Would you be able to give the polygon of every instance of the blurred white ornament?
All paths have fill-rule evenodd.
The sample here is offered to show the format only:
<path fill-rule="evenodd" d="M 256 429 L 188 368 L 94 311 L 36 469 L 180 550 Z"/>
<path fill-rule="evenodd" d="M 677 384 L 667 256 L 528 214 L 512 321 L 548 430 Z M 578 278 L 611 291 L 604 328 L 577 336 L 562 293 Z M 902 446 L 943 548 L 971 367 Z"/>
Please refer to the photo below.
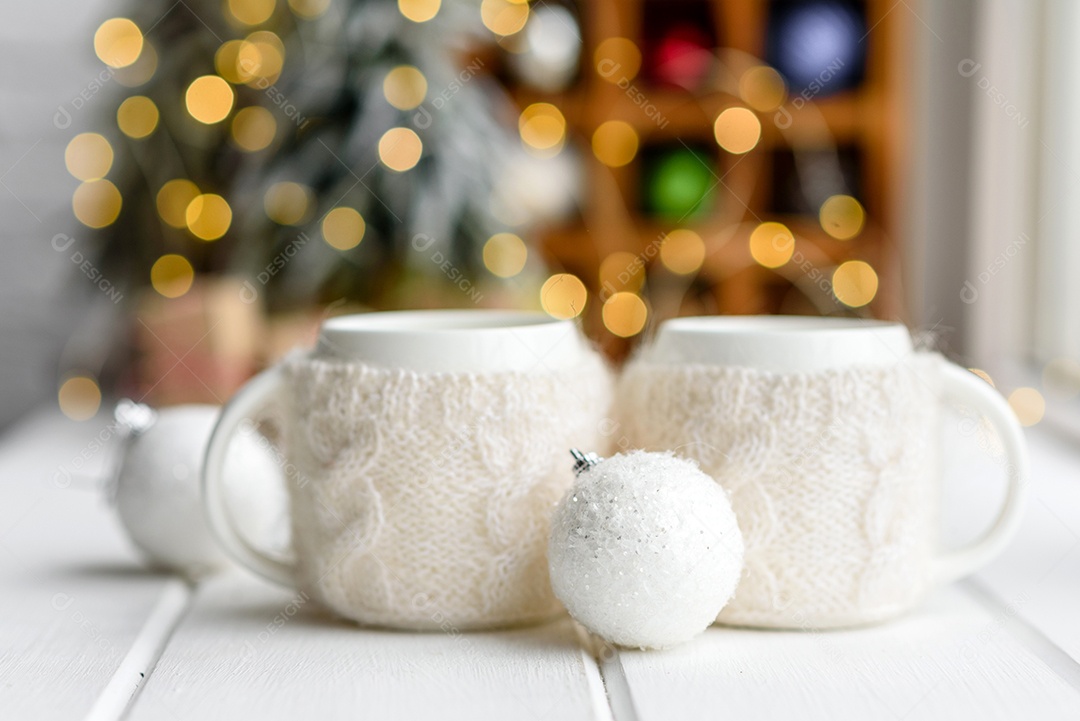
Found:
<path fill-rule="evenodd" d="M 566 149 L 553 157 L 540 158 L 518 151 L 503 166 L 491 199 L 491 212 L 501 222 L 513 228 L 534 223 L 557 220 L 567 215 L 574 209 L 582 191 L 583 180 L 580 157 L 570 150 Z"/>
<path fill-rule="evenodd" d="M 188 405 L 165 408 L 155 412 L 145 406 L 124 401 L 116 409 L 117 422 L 128 431 L 114 482 L 113 494 L 118 514 L 128 535 L 151 565 L 196 576 L 228 565 L 228 560 L 215 541 L 205 521 L 201 501 L 201 471 L 203 455 L 220 409 L 210 405 Z M 238 515 L 236 523 L 247 539 L 280 546 L 287 512 L 287 502 L 280 469 L 267 441 L 253 429 L 237 435 L 229 452 L 226 472 L 231 480 L 229 505 Z"/>
<path fill-rule="evenodd" d="M 541 4 L 533 9 L 525 28 L 515 35 L 508 62 L 511 71 L 522 82 L 544 92 L 558 92 L 566 88 L 574 79 L 577 74 L 582 45 L 580 27 L 574 14 L 564 7 Z"/>

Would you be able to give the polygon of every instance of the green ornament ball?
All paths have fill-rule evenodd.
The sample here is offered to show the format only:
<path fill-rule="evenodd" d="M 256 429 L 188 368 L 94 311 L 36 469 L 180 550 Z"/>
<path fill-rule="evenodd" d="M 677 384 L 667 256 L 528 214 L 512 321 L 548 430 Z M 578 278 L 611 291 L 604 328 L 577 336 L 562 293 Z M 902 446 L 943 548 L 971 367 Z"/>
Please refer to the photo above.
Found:
<path fill-rule="evenodd" d="M 702 152 L 684 148 L 666 152 L 654 162 L 647 176 L 647 206 L 654 214 L 673 219 L 681 219 L 697 216 L 709 210 L 712 204 L 716 180 L 712 168 L 714 159 Z"/>

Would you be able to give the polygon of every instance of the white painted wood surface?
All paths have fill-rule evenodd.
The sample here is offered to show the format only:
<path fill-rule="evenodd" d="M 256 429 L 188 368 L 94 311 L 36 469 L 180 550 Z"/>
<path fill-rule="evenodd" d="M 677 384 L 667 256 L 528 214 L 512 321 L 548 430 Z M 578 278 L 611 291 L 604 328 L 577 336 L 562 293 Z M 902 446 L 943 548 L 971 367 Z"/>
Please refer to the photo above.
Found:
<path fill-rule="evenodd" d="M 40 415 L 0 442 L 0 719 L 164 719 L 429 718 L 610 719 L 800 718 L 829 719 L 1080 718 L 1080 625 L 1072 613 L 1080 599 L 1080 450 L 1051 437 L 1033 434 L 1034 496 L 1022 534 L 1005 555 L 974 580 L 941 590 L 916 612 L 894 623 L 865 629 L 823 633 L 792 633 L 713 628 L 696 642 L 665 652 L 595 650 L 568 620 L 520 630 L 461 635 L 450 625 L 445 632 L 423 634 L 364 629 L 327 618 L 310 601 L 234 570 L 194 586 L 143 571 L 100 496 L 91 491 L 58 487 L 54 472 L 84 450 L 98 428 Z M 993 510 L 993 458 L 968 481 L 986 499 L 961 510 L 975 527 Z M 105 458 L 91 453 L 90 471 Z M 960 527 L 959 538 L 975 532 Z"/>

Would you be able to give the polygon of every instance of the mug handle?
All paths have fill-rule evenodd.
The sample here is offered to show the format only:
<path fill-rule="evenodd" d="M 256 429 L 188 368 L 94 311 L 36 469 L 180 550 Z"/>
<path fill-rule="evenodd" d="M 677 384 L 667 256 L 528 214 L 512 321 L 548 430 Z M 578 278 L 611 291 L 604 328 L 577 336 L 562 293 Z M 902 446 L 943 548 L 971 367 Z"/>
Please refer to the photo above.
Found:
<path fill-rule="evenodd" d="M 975 410 L 987 417 L 996 429 L 1004 448 L 1006 464 L 1007 487 L 1005 499 L 996 519 L 990 527 L 981 537 L 964 547 L 944 553 L 936 559 L 934 577 L 938 584 L 947 583 L 970 574 L 990 561 L 1002 551 L 1019 527 L 1027 494 L 1030 466 L 1026 444 L 1021 426 L 1007 402 L 995 388 L 966 369 L 947 362 L 943 368 L 944 400 Z"/>
<path fill-rule="evenodd" d="M 242 565 L 271 581 L 290 588 L 294 586 L 295 570 L 293 565 L 271 557 L 250 544 L 236 528 L 224 492 L 224 467 L 229 444 L 241 423 L 251 417 L 284 389 L 285 374 L 281 366 L 275 366 L 261 373 L 248 382 L 223 408 L 213 431 L 206 452 L 202 472 L 202 497 L 205 515 L 216 539 L 229 556 Z"/>

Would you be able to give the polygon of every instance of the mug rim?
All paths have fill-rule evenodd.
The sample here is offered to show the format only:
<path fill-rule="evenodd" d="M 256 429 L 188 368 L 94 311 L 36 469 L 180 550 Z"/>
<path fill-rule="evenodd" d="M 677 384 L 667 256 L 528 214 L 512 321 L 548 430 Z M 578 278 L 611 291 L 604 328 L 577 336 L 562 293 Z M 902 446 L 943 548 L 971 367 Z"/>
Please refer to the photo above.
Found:
<path fill-rule="evenodd" d="M 688 316 L 669 319 L 661 326 L 677 333 L 740 334 L 781 334 L 812 333 L 816 335 L 826 332 L 852 333 L 862 331 L 878 331 L 896 329 L 908 332 L 903 323 L 873 319 L 827 316 L 767 315 L 732 315 L 727 316 Z"/>

